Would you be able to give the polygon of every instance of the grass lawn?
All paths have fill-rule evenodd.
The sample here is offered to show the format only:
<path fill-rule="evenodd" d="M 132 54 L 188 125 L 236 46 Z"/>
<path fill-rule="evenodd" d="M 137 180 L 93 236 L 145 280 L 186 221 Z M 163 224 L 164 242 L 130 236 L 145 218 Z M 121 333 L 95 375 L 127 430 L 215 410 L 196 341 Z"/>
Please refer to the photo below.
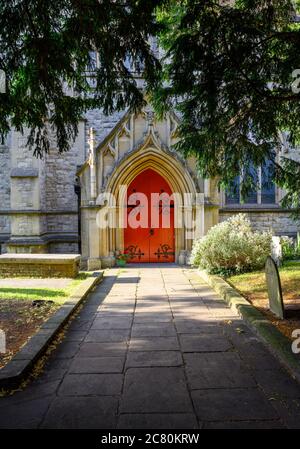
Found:
<path fill-rule="evenodd" d="M 279 269 L 283 295 L 283 299 L 286 306 L 299 309 L 297 313 L 295 313 L 295 317 L 283 320 L 280 320 L 269 311 L 269 306 L 267 290 L 264 270 L 232 276 L 225 279 L 244 296 L 257 308 L 262 312 L 289 338 L 291 338 L 291 334 L 294 329 L 300 329 L 300 262 L 292 262 L 285 262 L 283 266 Z"/>
<path fill-rule="evenodd" d="M 4 331 L 6 335 L 6 346 L 7 352 L 4 354 L 0 353 L 0 368 L 4 366 L 20 348 L 26 343 L 29 338 L 37 332 L 40 327 L 74 292 L 79 287 L 80 283 L 89 276 L 85 273 L 81 273 L 76 279 L 60 280 L 62 279 L 42 279 L 28 278 L 24 279 L 20 278 L 15 278 L 12 280 L 0 279 L 0 329 Z"/>

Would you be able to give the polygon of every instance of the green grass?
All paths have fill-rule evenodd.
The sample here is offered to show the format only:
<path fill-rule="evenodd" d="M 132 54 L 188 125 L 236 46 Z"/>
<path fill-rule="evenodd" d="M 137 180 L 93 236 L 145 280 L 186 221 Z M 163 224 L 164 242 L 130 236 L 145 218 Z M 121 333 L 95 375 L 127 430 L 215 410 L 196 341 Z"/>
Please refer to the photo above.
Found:
<path fill-rule="evenodd" d="M 27 300 L 31 301 L 36 300 L 50 300 L 57 304 L 61 304 L 65 302 L 74 292 L 83 280 L 84 280 L 88 277 L 88 273 L 80 273 L 78 277 L 71 282 L 67 287 L 63 289 L 41 288 L 23 288 L 0 287 L 0 300 L 7 300 L 11 299 L 16 300 Z"/>
<path fill-rule="evenodd" d="M 262 299 L 267 299 L 267 291 L 265 279 L 265 273 L 263 269 L 262 271 L 258 271 L 231 276 L 226 279 L 243 294 L 247 296 L 248 294 L 251 298 Z M 289 299 L 300 299 L 300 262 L 292 261 L 288 261 L 281 267 L 279 269 L 280 276 L 284 298 Z"/>
<path fill-rule="evenodd" d="M 231 276 L 226 279 L 231 285 L 245 297 L 269 319 L 287 338 L 291 339 L 292 332 L 300 327 L 300 322 L 297 316 L 282 320 L 277 318 L 269 309 L 269 303 L 266 283 L 264 270 L 254 272 Z M 292 306 L 298 305 L 300 301 L 300 262 L 292 261 L 287 261 L 279 270 L 283 295 L 284 304 Z"/>

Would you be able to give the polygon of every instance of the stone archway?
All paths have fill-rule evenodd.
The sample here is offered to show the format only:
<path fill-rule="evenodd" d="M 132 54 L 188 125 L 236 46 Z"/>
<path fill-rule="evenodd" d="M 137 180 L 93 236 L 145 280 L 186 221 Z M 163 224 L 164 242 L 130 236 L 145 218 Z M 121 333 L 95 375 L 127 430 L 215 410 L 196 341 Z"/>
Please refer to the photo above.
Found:
<path fill-rule="evenodd" d="M 192 239 L 188 238 L 187 231 L 184 221 L 184 214 L 188 212 L 195 218 L 197 211 L 197 203 L 186 204 L 185 195 L 191 194 L 194 199 L 198 193 L 194 180 L 188 171 L 178 159 L 173 155 L 153 145 L 147 147 L 143 146 L 129 155 L 115 168 L 108 181 L 106 188 L 115 198 L 118 206 L 116 210 L 116 220 L 120 225 L 113 229 L 108 229 L 105 236 L 103 233 L 101 239 L 105 244 L 106 249 L 104 258 L 115 252 L 124 252 L 124 235 L 122 223 L 125 204 L 126 188 L 120 187 L 129 185 L 132 181 L 140 173 L 147 169 L 152 169 L 161 175 L 169 185 L 172 191 L 177 194 L 176 199 L 177 203 L 175 207 L 175 219 L 177 223 L 182 223 L 182 227 L 175 227 L 175 261 L 180 263 L 180 256 L 191 250 L 192 243 Z M 204 214 L 200 213 L 199 208 L 203 213 L 204 209 L 204 204 L 198 204 L 198 212 L 199 218 L 196 222 L 198 236 L 203 235 L 204 221 Z"/>
<path fill-rule="evenodd" d="M 112 264 L 117 253 L 124 251 L 124 230 L 123 221 L 126 193 L 126 188 L 138 174 L 148 169 L 152 169 L 164 178 L 176 196 L 174 201 L 175 241 L 175 262 L 185 263 L 186 257 L 191 249 L 193 239 L 204 235 L 204 181 L 197 173 L 195 160 L 190 156 L 184 161 L 173 148 L 178 140 L 177 130 L 178 120 L 174 114 L 168 114 L 161 120 L 155 118 L 153 113 L 147 107 L 139 113 L 135 114 L 126 113 L 116 126 L 99 145 L 95 151 L 92 143 L 88 159 L 78 172 L 82 188 L 81 210 L 82 216 L 82 248 L 83 258 L 91 269 L 108 266 Z M 113 226 L 106 228 L 98 225 L 97 218 L 105 214 L 112 215 Z M 195 232 L 191 233 L 187 219 L 193 222 Z M 103 197 L 110 197 L 106 202 Z"/>

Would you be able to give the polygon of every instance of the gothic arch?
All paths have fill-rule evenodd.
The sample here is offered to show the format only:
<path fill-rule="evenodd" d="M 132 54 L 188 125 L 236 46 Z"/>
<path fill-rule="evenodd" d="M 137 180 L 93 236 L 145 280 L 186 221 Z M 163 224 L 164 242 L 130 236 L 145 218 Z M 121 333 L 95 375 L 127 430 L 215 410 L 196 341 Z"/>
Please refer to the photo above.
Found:
<path fill-rule="evenodd" d="M 85 195 L 82 199 L 82 231 L 83 253 L 88 261 L 90 267 L 98 267 L 100 259 L 103 267 L 111 264 L 117 251 L 124 251 L 124 227 L 122 227 L 127 187 L 120 190 L 120 186 L 128 186 L 133 179 L 146 169 L 152 169 L 162 176 L 168 183 L 173 193 L 177 194 L 174 204 L 175 223 L 183 222 L 184 226 L 175 226 L 175 257 L 177 262 L 184 263 L 185 257 L 191 249 L 193 238 L 204 234 L 204 181 L 198 176 L 193 158 L 183 160 L 177 152 L 172 149 L 178 140 L 177 132 L 178 120 L 174 114 L 168 114 L 162 120 L 158 120 L 148 105 L 140 113 L 134 114 L 127 113 L 96 148 L 93 154 L 96 164 L 90 165 L 90 157 L 78 172 L 81 177 L 81 182 L 88 187 Z M 116 226 L 105 228 L 97 225 L 97 218 L 108 212 L 112 215 L 112 219 Z M 188 214 L 195 222 L 196 234 L 192 235 L 188 233 L 189 226 L 184 224 L 184 219 Z M 114 204 L 102 203 L 103 195 L 110 194 Z M 187 205 L 183 198 L 185 193 L 193 195 L 193 202 Z M 102 200 L 97 201 L 97 195 L 102 196 Z"/>
<path fill-rule="evenodd" d="M 180 196 L 183 204 L 183 193 L 189 193 L 193 194 L 200 193 L 191 175 L 181 162 L 172 155 L 165 151 L 159 148 L 152 142 L 152 145 L 148 146 L 143 145 L 139 148 L 128 155 L 116 166 L 111 174 L 105 189 L 107 191 L 114 195 L 119 205 L 124 205 L 126 189 L 120 189 L 120 185 L 129 185 L 134 178 L 146 169 L 151 168 L 162 176 L 168 183 L 173 193 L 177 192 Z M 108 241 L 109 252 L 114 251 L 124 251 L 124 231 L 122 227 L 109 230 Z M 192 242 L 186 239 L 184 227 L 175 229 L 175 258 L 177 262 L 181 251 L 190 251 Z M 122 223 L 122 206 L 117 211 L 117 221 Z M 177 211 L 178 214 L 183 214 L 182 208 L 178 206 Z"/>

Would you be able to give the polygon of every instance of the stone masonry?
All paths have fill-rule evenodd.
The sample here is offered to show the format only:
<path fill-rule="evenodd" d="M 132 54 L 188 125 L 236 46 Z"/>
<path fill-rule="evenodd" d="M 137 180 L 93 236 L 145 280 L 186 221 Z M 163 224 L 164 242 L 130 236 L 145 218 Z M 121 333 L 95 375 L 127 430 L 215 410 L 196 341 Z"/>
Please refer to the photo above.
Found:
<path fill-rule="evenodd" d="M 60 253 L 69 252 L 78 252 L 78 199 L 73 188 L 76 182 L 76 172 L 86 159 L 88 150 L 88 131 L 91 126 L 95 129 L 98 143 L 103 139 L 118 121 L 124 113 L 120 112 L 111 116 L 105 116 L 101 110 L 88 111 L 86 118 L 79 125 L 79 135 L 70 151 L 64 154 L 58 154 L 54 140 L 49 154 L 45 156 L 44 161 L 34 161 L 26 148 L 27 137 L 19 134 L 12 130 L 8 136 L 7 140 L 0 148 L 0 253 L 6 252 L 9 238 L 13 239 L 13 245 L 10 251 L 25 252 L 56 252 Z M 25 243 L 25 248 L 20 245 L 21 241 Z M 12 188 L 14 193 L 14 199 L 12 195 Z M 35 196 L 39 195 L 39 201 Z"/>
<path fill-rule="evenodd" d="M 4 254 L 0 256 L 0 277 L 13 278 L 13 277 L 56 278 L 76 278 L 79 272 L 80 256 L 71 254 L 58 254 L 54 255 L 44 254 Z"/>
<path fill-rule="evenodd" d="M 266 210 L 256 210 L 248 211 L 241 208 L 236 212 L 223 210 L 221 210 L 219 214 L 219 218 L 220 222 L 224 221 L 236 213 L 245 213 L 248 217 L 252 224 L 254 229 L 261 231 L 267 231 L 271 230 L 275 235 L 287 235 L 292 237 L 296 236 L 300 229 L 300 224 L 299 220 L 295 220 L 291 218 L 291 214 L 287 211 L 270 209 Z"/>
<path fill-rule="evenodd" d="M 0 252 L 78 252 L 79 228 L 78 198 L 74 188 L 77 172 L 87 159 L 88 155 L 88 140 L 90 126 L 95 130 L 95 144 L 97 148 L 120 121 L 124 117 L 125 111 L 120 112 L 107 116 L 100 110 L 96 109 L 87 112 L 84 118 L 79 124 L 79 134 L 70 151 L 64 154 L 58 154 L 54 137 L 52 141 L 50 153 L 41 160 L 37 160 L 29 151 L 27 147 L 27 131 L 22 135 L 12 130 L 4 143 L 0 145 Z M 272 228 L 275 234 L 286 234 L 295 236 L 299 228 L 299 224 L 291 219 L 288 212 L 268 208 L 263 211 L 258 207 L 253 206 L 252 211 L 248 213 L 256 229 L 267 229 Z M 211 198 L 206 197 L 207 204 L 210 208 L 205 218 L 208 228 L 218 220 L 218 208 L 217 200 L 211 190 Z M 110 177 L 112 165 L 115 161 L 110 161 L 111 156 L 109 152 L 102 159 L 107 165 L 102 174 Z M 91 218 L 83 216 L 81 226 L 83 241 Z M 236 211 L 221 209 L 219 220 L 224 220 Z M 127 137 L 121 136 L 119 152 Z M 99 152 L 95 160 L 101 159 Z M 209 179 L 204 185 L 209 186 Z M 85 195 L 85 186 L 82 192 Z"/>

